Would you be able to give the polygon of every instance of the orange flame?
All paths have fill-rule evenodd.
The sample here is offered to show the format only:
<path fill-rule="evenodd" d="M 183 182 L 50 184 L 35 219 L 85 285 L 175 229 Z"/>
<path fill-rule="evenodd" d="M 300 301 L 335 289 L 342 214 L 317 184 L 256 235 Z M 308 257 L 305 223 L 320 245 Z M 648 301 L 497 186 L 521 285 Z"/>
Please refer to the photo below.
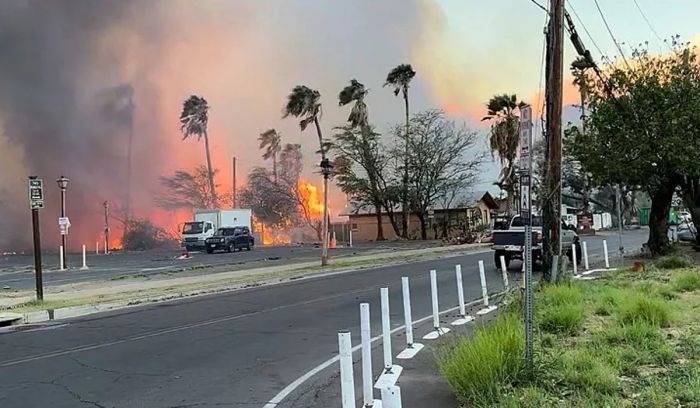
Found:
<path fill-rule="evenodd" d="M 298 184 L 301 197 L 302 197 L 303 205 L 308 212 L 311 218 L 316 219 L 323 219 L 324 208 L 322 191 L 310 182 L 302 179 Z"/>

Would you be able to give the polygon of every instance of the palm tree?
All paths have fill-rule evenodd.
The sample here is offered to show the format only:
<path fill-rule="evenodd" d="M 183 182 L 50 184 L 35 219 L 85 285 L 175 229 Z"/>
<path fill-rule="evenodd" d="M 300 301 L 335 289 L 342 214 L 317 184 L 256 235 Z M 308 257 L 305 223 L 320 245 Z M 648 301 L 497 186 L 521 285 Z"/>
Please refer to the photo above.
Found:
<path fill-rule="evenodd" d="M 218 204 L 214 181 L 214 174 L 212 166 L 209 144 L 207 129 L 208 121 L 208 113 L 209 107 L 207 102 L 203 97 L 192 95 L 183 102 L 183 109 L 180 117 L 181 129 L 183 136 L 183 140 L 187 139 L 189 136 L 196 135 L 199 141 L 204 136 L 207 164 L 209 187 L 211 193 L 212 205 L 217 208 Z"/>
<path fill-rule="evenodd" d="M 368 120 L 368 113 L 367 106 L 364 99 L 368 92 L 364 85 L 353 78 L 348 85 L 342 89 L 338 96 L 339 102 L 339 106 L 345 106 L 350 103 L 354 103 L 347 121 L 350 123 L 350 128 L 360 128 L 364 146 L 368 145 L 367 140 L 368 136 L 371 131 Z M 374 203 L 377 220 L 377 235 L 376 240 L 381 241 L 385 240 L 383 232 L 383 221 L 381 209 L 382 204 L 379 195 L 375 164 L 371 158 L 368 149 L 363 149 L 366 153 L 364 163 L 366 169 L 369 185 Z"/>
<path fill-rule="evenodd" d="M 287 102 L 283 110 L 283 119 L 292 116 L 300 119 L 299 124 L 301 130 L 303 131 L 312 123 L 315 125 L 319 143 L 319 150 L 324 178 L 323 187 L 324 193 L 323 210 L 322 245 L 322 250 L 321 265 L 324 266 L 328 264 L 328 179 L 329 175 L 326 155 L 329 145 L 323 138 L 319 122 L 319 118 L 321 114 L 320 92 L 303 85 L 297 85 L 292 90 L 288 97 Z"/>
<path fill-rule="evenodd" d="M 258 139 L 260 143 L 259 146 L 260 149 L 265 149 L 262 156 L 264 160 L 272 159 L 273 167 L 273 179 L 276 184 L 278 172 L 277 169 L 277 155 L 282 150 L 281 141 L 281 135 L 274 129 L 269 129 L 261 134 Z"/>
<path fill-rule="evenodd" d="M 508 196 L 506 203 L 506 210 L 510 214 L 515 195 L 516 181 L 516 174 L 515 161 L 518 149 L 519 137 L 519 118 L 516 114 L 516 110 L 526 105 L 522 102 L 518 102 L 516 95 L 510 95 L 504 94 L 492 97 L 487 104 L 487 115 L 481 120 L 486 121 L 491 121 L 491 130 L 489 142 L 492 154 L 497 153 L 499 157 L 502 170 L 496 185 L 503 190 L 507 192 Z"/>
<path fill-rule="evenodd" d="M 392 86 L 394 89 L 394 95 L 397 96 L 401 93 L 404 99 L 405 111 L 405 138 L 406 136 L 404 163 L 404 171 L 402 183 L 402 237 L 408 239 L 409 218 L 408 195 L 408 166 L 406 161 L 408 158 L 408 146 L 409 124 L 410 120 L 409 113 L 409 105 L 408 92 L 411 80 L 415 77 L 416 73 L 410 64 L 400 64 L 388 73 L 384 86 Z"/>

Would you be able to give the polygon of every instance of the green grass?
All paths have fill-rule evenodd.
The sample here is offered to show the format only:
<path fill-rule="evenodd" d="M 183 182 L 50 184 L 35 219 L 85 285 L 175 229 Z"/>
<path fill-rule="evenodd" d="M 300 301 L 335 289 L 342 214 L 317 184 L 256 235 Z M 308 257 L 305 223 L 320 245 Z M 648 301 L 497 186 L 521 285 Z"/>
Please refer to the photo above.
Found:
<path fill-rule="evenodd" d="M 669 255 L 660 258 L 654 262 L 655 266 L 660 269 L 675 269 L 688 268 L 693 266 L 690 260 L 685 257 L 681 255 Z"/>
<path fill-rule="evenodd" d="M 689 271 L 684 271 L 678 274 L 673 278 L 672 283 L 674 289 L 679 292 L 685 292 L 694 291 L 700 289 L 700 275 L 697 271 L 691 270 L 687 270 Z"/>
<path fill-rule="evenodd" d="M 497 398 L 502 391 L 502 386 L 518 379 L 521 375 L 523 368 L 523 357 L 524 348 L 523 341 L 524 331 L 522 320 L 518 315 L 509 313 L 501 317 L 491 324 L 487 326 L 479 328 L 471 339 L 464 339 L 455 345 L 446 347 L 439 351 L 438 365 L 441 371 L 448 381 L 461 403 L 480 405 Z"/>
<path fill-rule="evenodd" d="M 637 322 L 643 322 L 662 327 L 669 327 L 672 317 L 671 308 L 668 303 L 662 300 L 649 297 L 648 295 L 640 293 L 623 299 L 618 308 L 618 318 L 622 324 L 629 324 Z"/>
<path fill-rule="evenodd" d="M 657 407 L 700 407 L 700 278 L 700 268 L 675 268 L 681 263 L 674 259 L 660 262 L 667 270 L 652 266 L 644 272 L 620 271 L 606 275 L 596 281 L 567 283 L 543 286 L 536 292 L 535 305 L 536 316 L 535 363 L 533 376 L 525 376 L 522 367 L 513 370 L 514 364 L 505 364 L 502 355 L 496 351 L 504 348 L 492 345 L 502 343 L 497 333 L 508 333 L 508 323 L 522 330 L 520 306 L 523 300 L 513 300 L 508 317 L 498 317 L 493 325 L 499 329 L 489 333 L 488 327 L 479 329 L 480 338 L 462 339 L 454 349 L 448 349 L 440 355 L 441 370 L 454 390 L 462 407 L 610 407 L 618 408 Z M 461 363 L 454 361 L 454 350 L 459 350 Z M 505 366 L 511 367 L 507 373 L 498 369 Z"/>

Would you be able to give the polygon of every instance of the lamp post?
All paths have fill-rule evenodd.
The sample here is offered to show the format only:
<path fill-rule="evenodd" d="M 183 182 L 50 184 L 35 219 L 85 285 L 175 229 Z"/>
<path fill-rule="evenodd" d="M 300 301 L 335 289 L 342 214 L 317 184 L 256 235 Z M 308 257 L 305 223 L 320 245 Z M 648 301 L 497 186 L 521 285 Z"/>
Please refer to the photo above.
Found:
<path fill-rule="evenodd" d="M 328 264 L 328 239 L 329 241 L 328 233 L 329 229 L 328 208 L 328 180 L 331 174 L 331 171 L 333 166 L 327 157 L 323 157 L 320 164 L 321 169 L 324 179 L 324 207 L 322 235 L 322 250 L 321 265 L 324 266 Z"/>
<path fill-rule="evenodd" d="M 66 210 L 65 195 L 68 183 L 70 180 L 62 175 L 56 181 L 58 185 L 60 191 L 61 205 L 61 218 L 66 218 Z M 66 226 L 66 230 L 61 232 L 62 248 L 63 246 L 62 259 L 64 268 L 67 268 L 67 255 L 66 257 L 67 249 L 67 234 L 68 230 Z"/>

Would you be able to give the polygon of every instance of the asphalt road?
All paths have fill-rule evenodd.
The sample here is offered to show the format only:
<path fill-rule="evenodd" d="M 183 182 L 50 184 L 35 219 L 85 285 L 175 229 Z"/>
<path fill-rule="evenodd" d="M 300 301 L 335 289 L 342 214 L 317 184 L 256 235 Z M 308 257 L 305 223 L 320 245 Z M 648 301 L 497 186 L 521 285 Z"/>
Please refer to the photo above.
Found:
<path fill-rule="evenodd" d="M 312 368 L 337 354 L 337 330 L 351 329 L 355 345 L 359 340 L 359 302 L 371 303 L 373 335 L 379 334 L 379 287 L 390 287 L 392 324 L 400 327 L 402 318 L 400 277 L 410 276 L 414 319 L 430 314 L 429 269 L 437 269 L 441 310 L 457 304 L 453 270 L 456 263 L 462 263 L 466 299 L 476 299 L 479 293 L 477 261 L 485 260 L 490 291 L 502 290 L 501 274 L 494 270 L 490 251 L 462 256 L 356 272 L 121 310 L 0 334 L 0 407 L 129 407 L 262 407 L 282 389 Z M 336 363 L 290 393 L 277 407 L 312 407 L 319 388 L 338 370 Z M 603 261 L 601 237 L 588 238 L 591 261 L 599 264 Z M 644 231 L 629 232 L 626 237 L 629 246 L 639 246 L 645 239 Z M 394 355 L 402 348 L 401 339 L 394 341 Z M 417 335 L 428 329 L 421 327 Z"/>
<path fill-rule="evenodd" d="M 50 286 L 100 280 L 113 280 L 136 275 L 154 278 L 166 278 L 177 272 L 178 277 L 205 273 L 201 266 L 207 267 L 206 273 L 228 272 L 237 270 L 305 262 L 320 259 L 321 249 L 313 246 L 276 246 L 274 247 L 257 247 L 251 251 L 241 251 L 233 253 L 218 252 L 213 254 L 195 252 L 191 253 L 192 258 L 185 260 L 176 259 L 183 253 L 179 250 L 159 250 L 123 253 L 117 252 L 107 255 L 97 255 L 92 253 L 87 256 L 88 270 L 81 270 L 82 254 L 70 254 L 67 261 L 70 269 L 63 271 L 58 270 L 58 254 L 43 254 L 44 274 L 44 286 Z M 0 288 L 7 290 L 32 289 L 35 284 L 33 258 L 29 255 L 13 255 L 0 258 Z M 403 242 L 368 243 L 358 244 L 351 248 L 337 248 L 330 251 L 333 258 L 365 253 L 370 250 L 389 249 L 397 250 L 410 249 L 440 245 L 439 241 L 405 241 Z M 191 270 L 194 265 L 197 269 Z"/>

